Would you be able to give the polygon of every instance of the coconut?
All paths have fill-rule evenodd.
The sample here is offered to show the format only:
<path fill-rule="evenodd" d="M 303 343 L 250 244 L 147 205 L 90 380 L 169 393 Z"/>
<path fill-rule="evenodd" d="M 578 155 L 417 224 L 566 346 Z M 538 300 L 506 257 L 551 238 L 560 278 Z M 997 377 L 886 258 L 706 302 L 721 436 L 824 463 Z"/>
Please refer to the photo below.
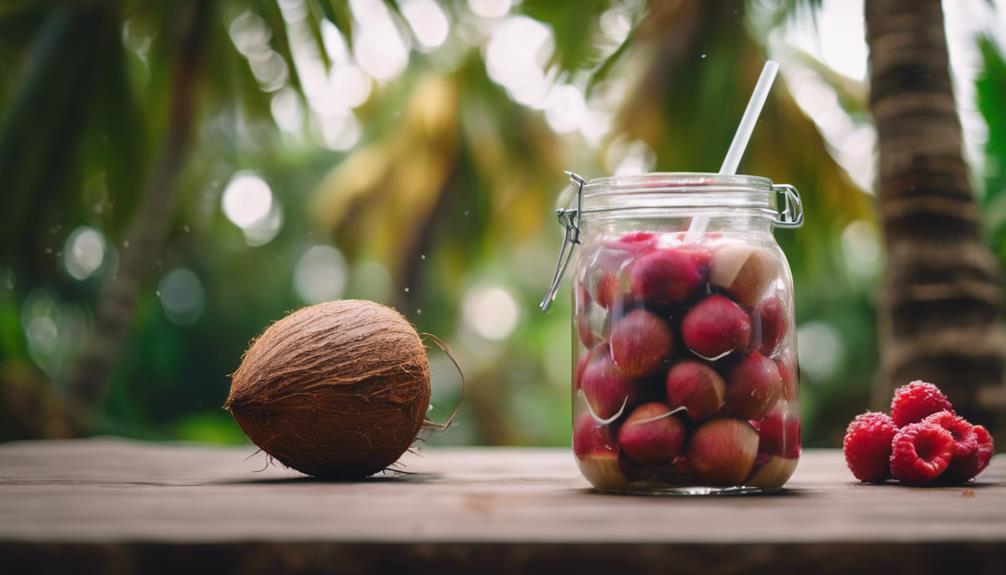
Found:
<path fill-rule="evenodd" d="M 282 464 L 314 477 L 338 479 L 360 479 L 390 467 L 410 447 L 424 424 L 431 393 L 429 363 L 423 343 L 413 326 L 398 311 L 370 301 L 342 300 L 305 307 L 276 322 L 251 344 L 235 374 L 225 406 L 251 441 Z"/>

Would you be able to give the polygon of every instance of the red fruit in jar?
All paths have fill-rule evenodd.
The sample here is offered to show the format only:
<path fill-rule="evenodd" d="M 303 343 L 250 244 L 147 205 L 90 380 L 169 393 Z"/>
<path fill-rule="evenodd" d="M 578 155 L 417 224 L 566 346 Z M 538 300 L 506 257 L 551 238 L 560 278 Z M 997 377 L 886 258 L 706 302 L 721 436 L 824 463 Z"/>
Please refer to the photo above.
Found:
<path fill-rule="evenodd" d="M 576 296 L 575 307 L 577 311 L 575 319 L 575 324 L 579 338 L 583 345 L 589 348 L 595 344 L 598 338 L 594 332 L 591 320 L 594 304 L 588 290 L 582 286 L 578 286 L 576 290 Z"/>
<path fill-rule="evenodd" d="M 780 398 L 782 394 L 782 381 L 776 362 L 754 351 L 729 371 L 727 379 L 726 410 L 732 415 L 745 419 L 757 420 L 767 414 Z"/>
<path fill-rule="evenodd" d="M 773 295 L 762 300 L 755 309 L 753 319 L 759 351 L 766 355 L 771 355 L 775 352 L 786 337 L 789 327 L 789 314 L 784 300 L 778 296 Z"/>
<path fill-rule="evenodd" d="M 799 370 L 796 355 L 791 347 L 787 347 L 780 351 L 778 355 L 774 360 L 777 366 L 782 382 L 782 397 L 788 401 L 794 401 L 798 395 L 798 376 Z"/>
<path fill-rule="evenodd" d="M 612 249 L 626 251 L 637 255 L 648 251 L 656 246 L 658 240 L 657 235 L 651 232 L 636 231 L 626 233 L 619 238 L 605 241 L 605 246 Z"/>
<path fill-rule="evenodd" d="M 627 480 L 620 467 L 620 455 L 611 438 L 608 426 L 599 424 L 588 414 L 584 414 L 577 419 L 574 425 L 572 440 L 574 454 L 583 475 L 594 485 L 600 488 L 613 488 L 625 486 Z"/>
<path fill-rule="evenodd" d="M 765 489 L 776 489 L 784 485 L 794 472 L 798 462 L 796 458 L 789 458 L 777 456 L 771 456 L 764 462 L 755 469 L 751 478 L 745 482 L 748 485 Z"/>
<path fill-rule="evenodd" d="M 662 305 L 683 303 L 695 293 L 705 281 L 707 271 L 695 254 L 681 249 L 668 248 L 653 251 L 638 258 L 632 266 L 629 273 L 629 281 L 633 294 L 638 298 L 650 304 Z"/>
<path fill-rule="evenodd" d="M 669 371 L 666 378 L 666 390 L 667 400 L 672 408 L 685 407 L 689 420 L 700 421 L 718 414 L 725 402 L 726 385 L 721 376 L 709 366 L 701 362 L 693 360 L 686 360 L 676 363 Z"/>
<path fill-rule="evenodd" d="M 658 479 L 658 469 L 635 461 L 629 457 L 624 451 L 619 451 L 619 468 L 622 475 L 630 482 L 637 481 L 654 481 Z"/>
<path fill-rule="evenodd" d="M 666 403 L 665 384 L 665 374 L 662 370 L 644 377 L 633 380 L 633 384 L 634 392 L 633 397 L 634 401 L 633 405 L 638 405 L 644 403 L 657 402 Z"/>
<path fill-rule="evenodd" d="M 605 240 L 603 248 L 596 252 L 591 267 L 599 271 L 594 284 L 594 300 L 603 308 L 610 309 L 631 299 L 631 289 L 629 285 L 627 270 L 636 258 L 654 248 L 658 239 L 654 234 L 646 232 L 632 232 L 614 240 Z"/>
<path fill-rule="evenodd" d="M 643 309 L 636 309 L 615 321 L 610 333 L 609 342 L 612 360 L 624 374 L 630 378 L 641 377 L 655 372 L 673 352 L 674 343 L 672 330 L 667 323 L 657 315 Z"/>
<path fill-rule="evenodd" d="M 614 301 L 618 298 L 623 290 L 618 278 L 618 273 L 613 271 L 604 271 L 599 275 L 595 289 L 595 300 L 602 308 L 609 309 Z"/>
<path fill-rule="evenodd" d="M 757 455 L 758 441 L 758 434 L 747 422 L 736 419 L 725 418 L 710 421 L 702 425 L 695 432 L 688 446 L 688 460 L 697 479 L 705 484 L 718 486 L 741 485 L 750 475 Z"/>
<path fill-rule="evenodd" d="M 764 249 L 745 245 L 729 245 L 719 248 L 714 252 L 710 261 L 710 283 L 724 290 L 736 301 L 746 306 L 753 307 L 759 300 L 768 287 L 777 279 L 781 270 L 778 261 L 772 253 Z"/>
<path fill-rule="evenodd" d="M 581 387 L 583 375 L 587 367 L 596 361 L 608 355 L 609 351 L 607 343 L 603 342 L 592 348 L 588 353 L 581 356 L 578 360 L 573 375 L 574 389 L 578 391 Z"/>
<path fill-rule="evenodd" d="M 597 451 L 606 451 L 617 452 L 614 443 L 611 439 L 608 425 L 598 424 L 588 413 L 579 417 L 574 424 L 572 439 L 574 454 L 578 457 Z"/>
<path fill-rule="evenodd" d="M 946 410 L 953 412 L 953 408 L 949 400 L 936 385 L 919 380 L 915 380 L 895 390 L 891 405 L 891 416 L 898 427 L 903 427 L 911 423 L 919 422 L 931 414 Z"/>
<path fill-rule="evenodd" d="M 581 389 L 588 406 L 595 417 L 604 420 L 611 419 L 623 411 L 625 407 L 633 402 L 635 390 L 630 379 L 615 365 L 610 357 L 605 355 L 585 368 L 581 381 Z"/>
<path fill-rule="evenodd" d="M 905 484 L 924 484 L 934 482 L 947 468 L 954 455 L 954 439 L 950 432 L 935 423 L 920 423 L 908 424 L 898 432 L 892 441 L 892 452 L 890 462 L 892 476 Z"/>
<path fill-rule="evenodd" d="M 754 425 L 759 435 L 759 454 L 766 454 L 777 455 L 787 458 L 798 458 L 801 450 L 801 432 L 799 416 L 788 402 L 780 401 L 771 410 Z"/>
<path fill-rule="evenodd" d="M 964 482 L 976 475 L 979 467 L 978 438 L 975 427 L 963 418 L 949 411 L 942 411 L 926 417 L 922 422 L 936 424 L 951 433 L 955 445 L 954 454 L 945 472 L 939 477 L 942 482 Z"/>
<path fill-rule="evenodd" d="M 684 483 L 694 481 L 694 472 L 690 462 L 687 457 L 687 455 L 680 455 L 671 466 L 669 476 L 674 480 L 680 483 Z"/>
<path fill-rule="evenodd" d="M 695 483 L 688 463 L 687 458 L 684 454 L 679 454 L 670 464 L 661 465 L 639 466 L 646 469 L 651 476 L 651 480 L 682 485 Z"/>
<path fill-rule="evenodd" d="M 590 322 L 589 310 L 584 314 L 581 307 L 581 313 L 577 314 L 576 321 L 576 325 L 578 336 L 583 345 L 587 347 L 593 346 L 596 342 L 598 338 L 594 332 Z"/>
<path fill-rule="evenodd" d="M 737 349 L 745 349 L 749 344 L 751 333 L 751 320 L 747 313 L 734 302 L 722 295 L 712 295 L 699 302 L 686 313 L 682 321 L 682 337 L 685 345 L 694 353 L 708 360 L 715 360 Z"/>
<path fill-rule="evenodd" d="M 665 403 L 653 402 L 638 406 L 621 425 L 618 435 L 618 443 L 622 451 L 634 461 L 647 465 L 668 465 L 678 456 L 684 443 L 686 431 L 681 421 L 672 414 L 672 410 Z"/>
<path fill-rule="evenodd" d="M 616 451 L 594 451 L 576 459 L 579 468 L 583 476 L 595 487 L 599 489 L 617 489 L 624 488 L 630 483 L 623 470 L 622 459 Z"/>

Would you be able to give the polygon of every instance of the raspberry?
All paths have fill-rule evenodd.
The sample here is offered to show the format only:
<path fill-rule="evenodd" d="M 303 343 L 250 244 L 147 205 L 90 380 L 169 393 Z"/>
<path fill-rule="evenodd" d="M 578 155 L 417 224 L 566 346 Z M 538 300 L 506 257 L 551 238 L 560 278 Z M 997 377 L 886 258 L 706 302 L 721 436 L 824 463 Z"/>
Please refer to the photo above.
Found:
<path fill-rule="evenodd" d="M 989 432 L 981 425 L 975 425 L 973 428 L 975 432 L 978 446 L 977 449 L 977 466 L 971 477 L 976 476 L 984 470 L 990 462 L 994 449 L 994 445 L 993 440 Z"/>
<path fill-rule="evenodd" d="M 901 429 L 892 441 L 892 452 L 890 462 L 892 475 L 902 483 L 911 484 L 924 484 L 934 482 L 948 467 L 954 455 L 955 446 L 953 434 L 935 423 L 912 423 Z"/>
<path fill-rule="evenodd" d="M 856 478 L 865 482 L 882 482 L 890 476 L 889 464 L 893 439 L 899 430 L 887 414 L 876 412 L 866 412 L 858 416 L 849 424 L 843 442 L 843 450 L 848 467 Z"/>
<path fill-rule="evenodd" d="M 973 426 L 964 419 L 948 411 L 941 411 L 925 418 L 922 423 L 933 423 L 950 432 L 954 439 L 955 449 L 953 457 L 946 471 L 941 475 L 940 480 L 947 482 L 965 482 L 978 472 L 978 439 Z"/>
<path fill-rule="evenodd" d="M 945 395 L 933 384 L 917 380 L 896 389 L 891 405 L 891 417 L 899 428 L 912 423 L 920 422 L 927 416 L 944 410 L 953 412 L 952 405 Z"/>

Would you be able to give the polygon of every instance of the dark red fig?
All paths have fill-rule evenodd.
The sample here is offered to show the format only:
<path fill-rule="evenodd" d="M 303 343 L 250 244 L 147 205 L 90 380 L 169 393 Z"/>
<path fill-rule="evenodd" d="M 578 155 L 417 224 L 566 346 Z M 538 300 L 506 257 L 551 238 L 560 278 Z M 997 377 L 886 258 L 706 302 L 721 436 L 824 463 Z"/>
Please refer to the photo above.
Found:
<path fill-rule="evenodd" d="M 674 348 L 673 334 L 668 324 L 658 316 L 643 309 L 635 309 L 615 322 L 611 330 L 609 341 L 612 360 L 628 378 L 642 377 L 653 373 L 658 370 L 673 352 Z"/>
<path fill-rule="evenodd" d="M 629 282 L 635 297 L 649 304 L 658 305 L 681 304 L 691 297 L 705 283 L 707 270 L 699 255 L 682 249 L 669 248 L 652 251 L 638 258 L 632 266 L 629 275 Z"/>
<path fill-rule="evenodd" d="M 697 479 L 708 485 L 717 486 L 725 486 L 742 485 L 751 473 L 757 455 L 758 435 L 747 422 L 736 419 L 725 418 L 709 421 L 698 428 L 689 443 L 688 454 L 688 461 Z"/>
<path fill-rule="evenodd" d="M 608 355 L 609 351 L 607 343 L 602 342 L 581 356 L 578 360 L 573 375 L 574 389 L 579 390 L 581 386 L 583 375 L 588 366 L 598 360 Z"/>
<path fill-rule="evenodd" d="M 753 317 L 758 344 L 758 350 L 765 355 L 772 356 L 786 337 L 790 322 L 787 307 L 784 300 L 778 296 L 773 295 L 762 300 L 755 309 Z"/>
<path fill-rule="evenodd" d="M 588 405 L 596 417 L 603 420 L 611 419 L 632 403 L 635 397 L 635 389 L 630 378 L 626 377 L 607 354 L 585 368 L 581 381 L 581 389 Z"/>
<path fill-rule="evenodd" d="M 787 458 L 798 458 L 801 450 L 801 430 L 799 416 L 788 402 L 780 401 L 771 410 L 754 425 L 759 435 L 759 454 L 766 454 L 777 455 Z"/>
<path fill-rule="evenodd" d="M 684 443 L 686 431 L 681 421 L 671 414 L 671 410 L 666 404 L 655 402 L 641 405 L 634 410 L 619 428 L 618 443 L 623 452 L 637 462 L 650 466 L 668 465 L 677 457 Z"/>
<path fill-rule="evenodd" d="M 583 414 L 575 421 L 572 439 L 574 454 L 579 457 L 595 452 L 604 451 L 616 452 L 615 442 L 611 439 L 608 426 L 597 423 L 589 414 Z"/>
<path fill-rule="evenodd" d="M 715 360 L 735 350 L 742 350 L 748 347 L 751 337 L 751 319 L 742 308 L 725 296 L 713 295 L 702 300 L 687 312 L 682 321 L 682 336 L 685 346 L 693 352 L 706 359 Z"/>
<path fill-rule="evenodd" d="M 579 467 L 582 473 L 596 488 L 613 488 L 624 487 L 627 481 L 619 466 L 622 458 L 610 437 L 608 426 L 599 424 L 588 414 L 584 414 L 575 421 L 573 433 L 573 449 Z"/>
<path fill-rule="evenodd" d="M 752 307 L 758 302 L 764 292 L 778 277 L 781 270 L 779 263 L 774 255 L 765 249 L 744 245 L 727 245 L 718 249 L 713 253 L 710 263 L 710 283 L 724 290 L 735 300 L 745 306 Z"/>
<path fill-rule="evenodd" d="M 776 456 L 768 456 L 764 462 L 756 466 L 751 478 L 744 483 L 749 486 L 773 490 L 782 487 L 792 475 L 796 468 L 798 460 L 794 458 L 787 458 Z"/>
<path fill-rule="evenodd" d="M 798 395 L 799 372 L 796 354 L 791 347 L 786 347 L 777 353 L 775 360 L 782 382 L 782 397 L 788 401 L 793 401 L 797 399 Z"/>
<path fill-rule="evenodd" d="M 726 400 L 726 411 L 736 417 L 748 420 L 757 420 L 767 414 L 780 398 L 782 394 L 782 381 L 776 363 L 758 352 L 753 352 L 730 370 L 727 377 L 728 385 Z"/>
<path fill-rule="evenodd" d="M 602 308 L 609 309 L 614 301 L 620 296 L 622 289 L 618 277 L 618 272 L 610 270 L 600 272 L 595 289 L 595 300 Z"/>
<path fill-rule="evenodd" d="M 623 471 L 623 464 L 624 458 L 614 451 L 595 451 L 576 458 L 579 469 L 583 476 L 595 487 L 603 490 L 607 489 L 618 490 L 627 487 L 629 480 Z"/>
<path fill-rule="evenodd" d="M 696 360 L 687 360 L 675 364 L 667 374 L 666 383 L 667 401 L 672 408 L 685 407 L 688 418 L 692 421 L 700 421 L 718 414 L 724 404 L 726 392 L 726 384 L 720 375 L 708 365 Z"/>

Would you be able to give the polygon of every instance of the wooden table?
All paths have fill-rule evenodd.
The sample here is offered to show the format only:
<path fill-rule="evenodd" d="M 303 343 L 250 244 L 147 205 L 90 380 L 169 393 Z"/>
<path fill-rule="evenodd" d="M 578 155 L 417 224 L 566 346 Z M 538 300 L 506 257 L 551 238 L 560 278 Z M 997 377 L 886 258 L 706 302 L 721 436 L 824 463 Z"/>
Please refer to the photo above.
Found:
<path fill-rule="evenodd" d="M 580 477 L 567 449 L 429 449 L 404 461 L 412 475 L 379 478 L 359 483 L 322 483 L 265 463 L 252 447 L 226 448 L 99 439 L 59 442 L 25 442 L 0 445 L 0 573 L 276 573 L 284 571 L 304 573 L 448 573 L 472 570 L 481 573 L 732 573 L 767 572 L 1006 573 L 1006 456 L 997 457 L 978 483 L 964 487 L 916 488 L 854 484 L 837 451 L 808 450 L 784 495 L 719 498 L 628 497 L 594 494 Z"/>

